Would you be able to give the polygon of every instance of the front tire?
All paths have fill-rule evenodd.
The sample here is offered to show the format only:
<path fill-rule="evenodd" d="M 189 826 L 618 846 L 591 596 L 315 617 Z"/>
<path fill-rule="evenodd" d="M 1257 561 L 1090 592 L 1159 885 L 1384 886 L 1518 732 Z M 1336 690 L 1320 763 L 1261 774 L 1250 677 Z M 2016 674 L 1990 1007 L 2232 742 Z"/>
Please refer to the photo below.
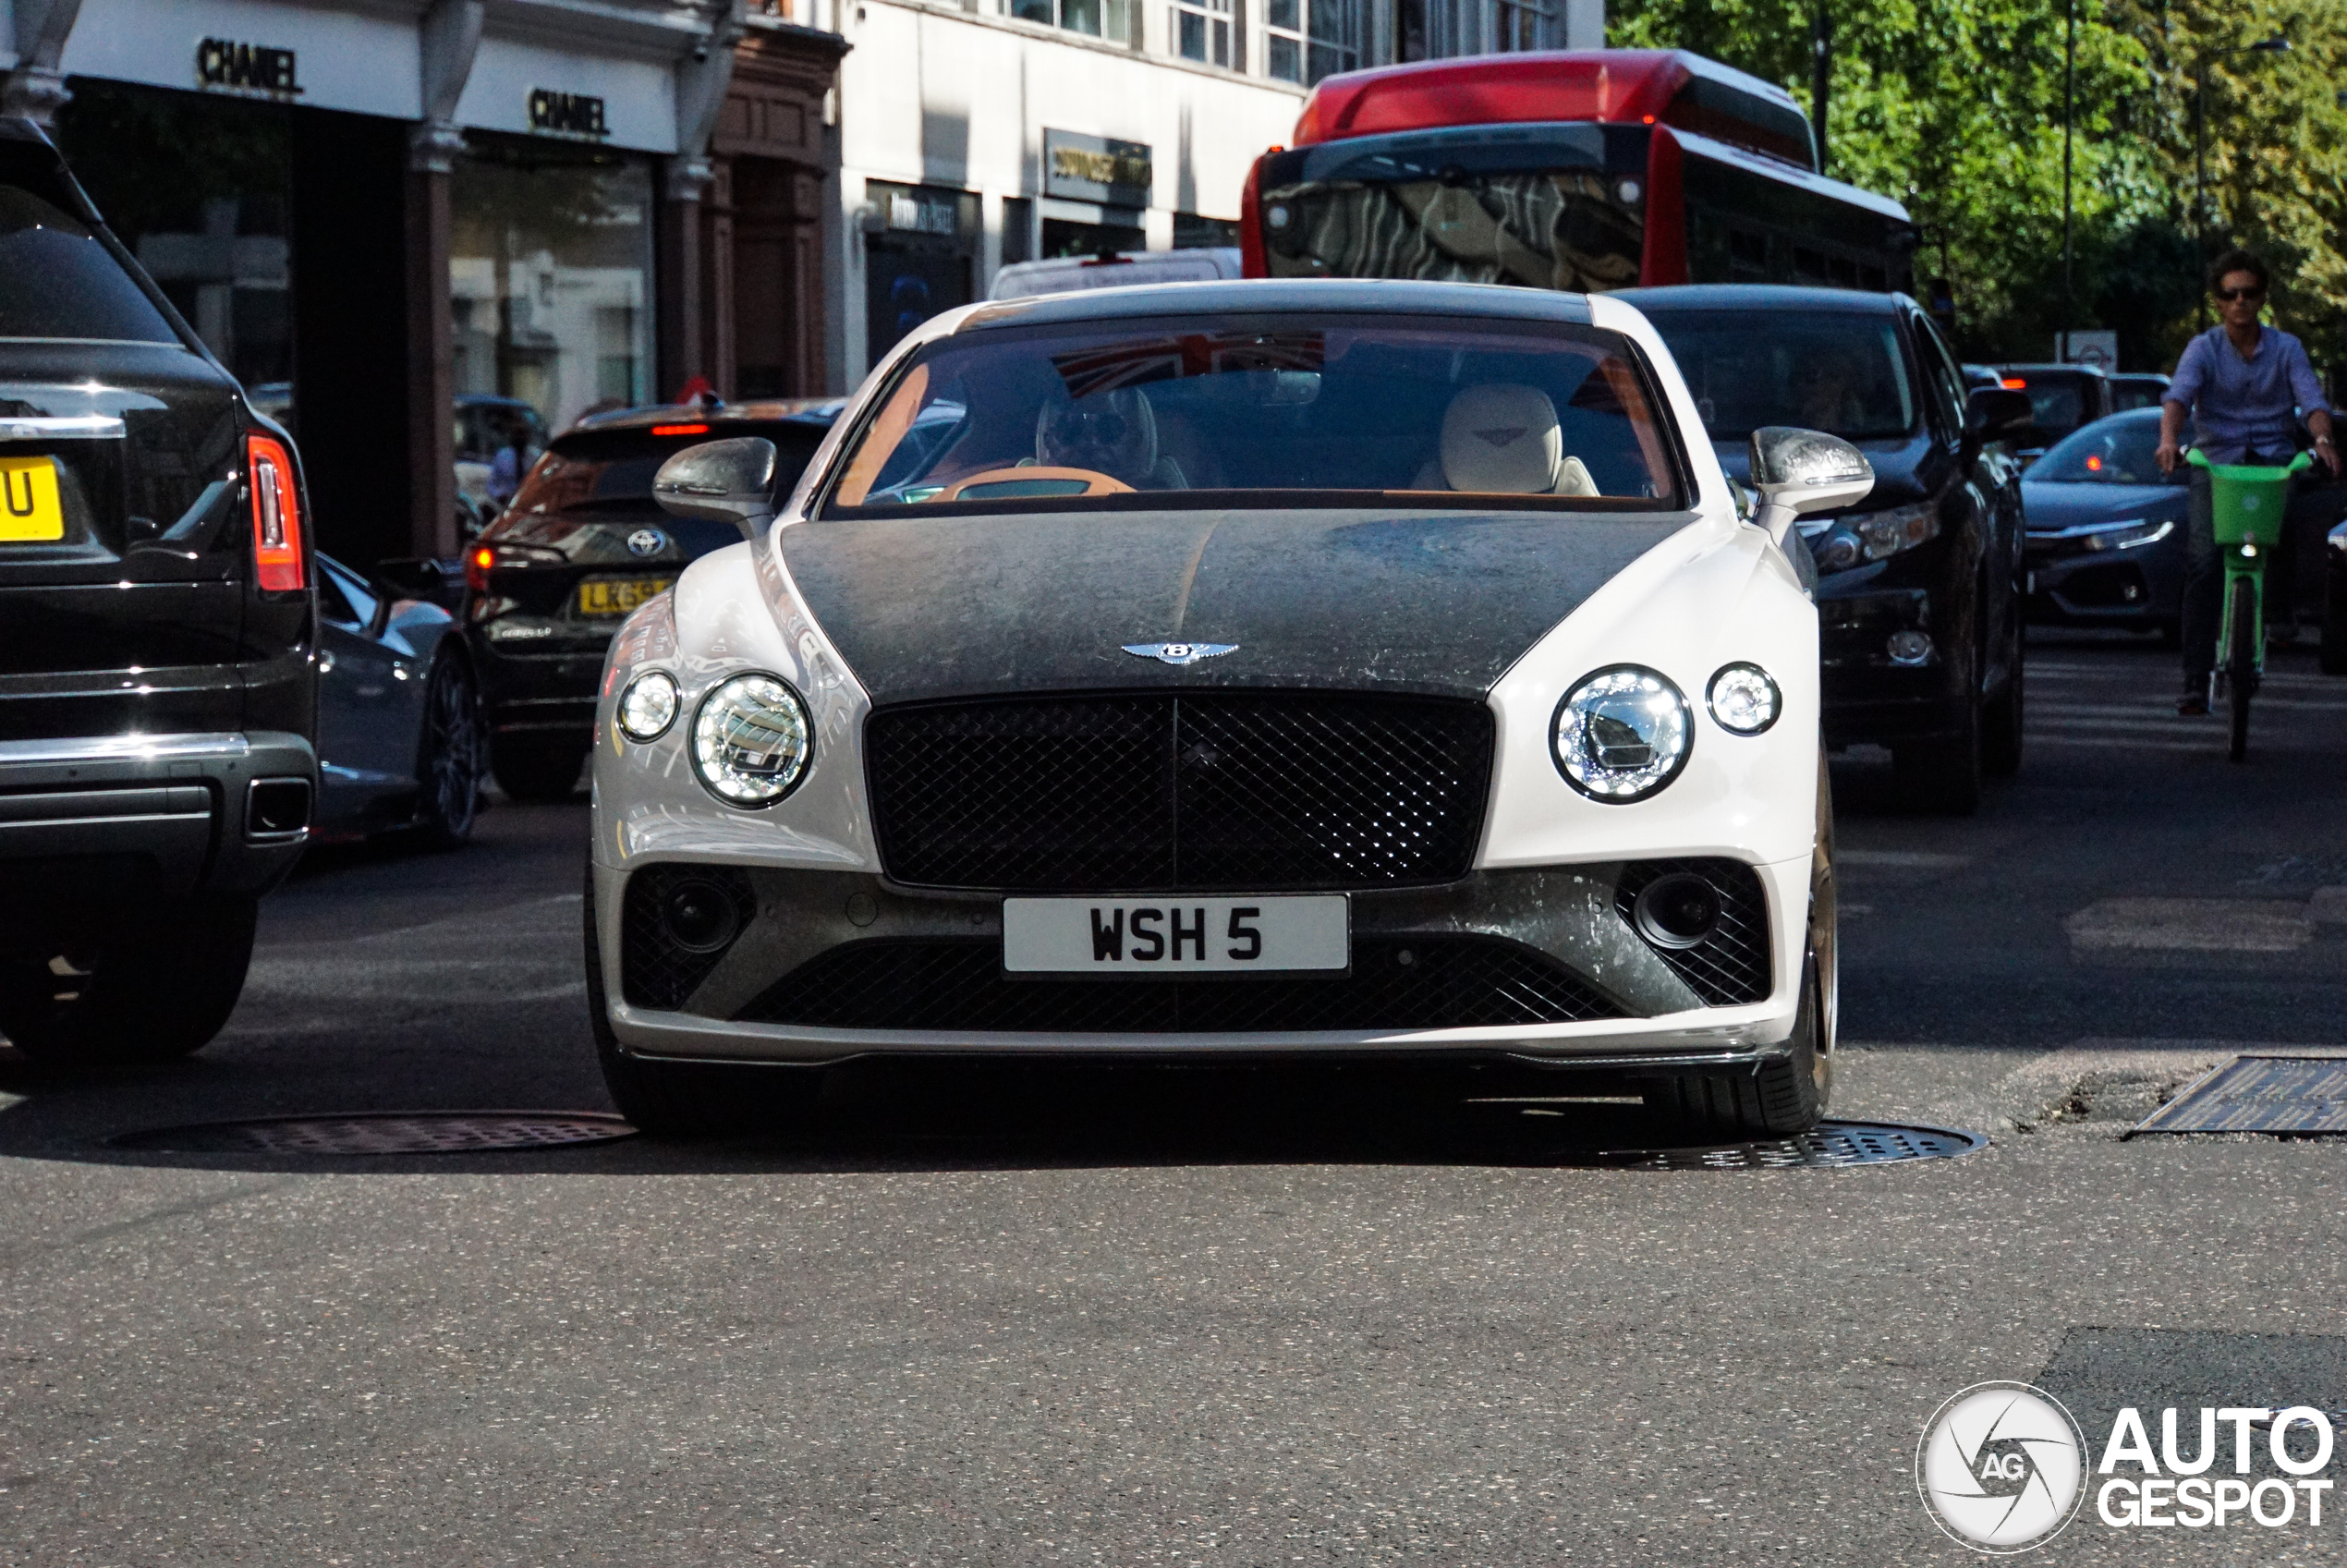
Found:
<path fill-rule="evenodd" d="M 205 1046 L 225 1024 L 241 995 L 254 941 L 258 901 L 249 896 L 214 895 L 167 901 L 140 909 L 78 952 L 27 955 L 0 965 L 0 1029 L 24 1055 L 46 1066 L 70 1067 L 163 1063 L 182 1058 Z"/>
<path fill-rule="evenodd" d="M 2003 691 L 1985 704 L 1982 723 L 1983 772 L 1989 777 L 2011 778 L 2019 772 L 2024 758 L 2025 714 L 2025 636 L 2017 614 L 2014 618 L 2008 661 L 2009 676 Z"/>
<path fill-rule="evenodd" d="M 1665 1082 L 1647 1101 L 1696 1141 L 1726 1142 L 1783 1137 L 1811 1131 L 1820 1120 L 1830 1094 L 1830 1060 L 1826 1035 L 1828 1011 L 1815 954 L 1804 965 L 1800 1004 L 1785 1053 L 1763 1059 L 1753 1070 L 1688 1072 Z"/>
<path fill-rule="evenodd" d="M 2257 639 L 2256 584 L 2244 577 L 2236 582 L 2232 594 L 2228 657 L 2226 666 L 2230 707 L 2229 760 L 2239 764 L 2245 760 L 2251 703 L 2258 680 L 2256 665 Z"/>
<path fill-rule="evenodd" d="M 549 803 L 567 800 L 576 792 L 590 747 L 588 739 L 549 739 L 538 736 L 500 736 L 490 744 L 490 769 L 498 785 L 515 802 Z"/>

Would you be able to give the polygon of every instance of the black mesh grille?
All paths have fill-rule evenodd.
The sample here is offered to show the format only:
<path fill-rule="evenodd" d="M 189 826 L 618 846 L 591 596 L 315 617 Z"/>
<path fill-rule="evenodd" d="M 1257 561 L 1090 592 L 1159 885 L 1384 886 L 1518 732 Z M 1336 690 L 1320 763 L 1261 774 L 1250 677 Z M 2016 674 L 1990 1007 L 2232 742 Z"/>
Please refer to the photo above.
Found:
<path fill-rule="evenodd" d="M 738 868 L 684 865 L 656 865 L 632 874 L 625 891 L 622 917 L 622 992 L 631 1005 L 663 1010 L 678 1009 L 721 961 L 733 941 L 754 917 L 757 903 L 747 874 Z M 663 911 L 667 896 L 687 883 L 708 884 L 713 897 L 730 900 L 735 917 L 733 930 L 706 951 L 686 946 L 672 932 Z"/>
<path fill-rule="evenodd" d="M 1037 891 L 1275 890 L 1376 887 L 1452 881 L 1467 873 L 1481 818 L 1491 748 L 1491 718 L 1482 704 L 1435 699 L 1281 694 L 1219 693 L 1036 699 L 895 708 L 873 714 L 867 739 L 877 825 L 889 874 L 912 885 Z"/>
<path fill-rule="evenodd" d="M 1542 954 L 1497 938 L 1402 938 L 1356 941 L 1353 973 L 1343 977 L 1224 979 L 1009 979 L 1002 972 L 998 942 L 968 940 L 869 941 L 834 948 L 785 977 L 742 1013 L 744 1021 L 836 1027 L 963 1031 L 1232 1032 L 1494 1027 L 1579 1021 L 1620 1015 L 1573 972 Z"/>
<path fill-rule="evenodd" d="M 1631 862 L 1625 866 L 1617 889 L 1617 911 L 1636 930 L 1634 910 L 1637 895 L 1662 876 L 1684 872 L 1703 876 L 1720 897 L 1721 913 L 1716 930 L 1693 946 L 1678 949 L 1648 944 L 1707 1005 L 1731 1005 L 1764 1002 L 1773 990 L 1766 897 L 1757 874 L 1746 864 L 1722 858 L 1691 858 Z"/>

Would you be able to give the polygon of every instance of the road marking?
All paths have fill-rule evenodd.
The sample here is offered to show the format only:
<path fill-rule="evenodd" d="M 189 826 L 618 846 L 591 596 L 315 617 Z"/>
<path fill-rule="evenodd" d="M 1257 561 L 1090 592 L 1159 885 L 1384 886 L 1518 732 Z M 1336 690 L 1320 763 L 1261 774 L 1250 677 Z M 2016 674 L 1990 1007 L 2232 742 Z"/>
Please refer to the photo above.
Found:
<path fill-rule="evenodd" d="M 2289 952 L 2305 946 L 2313 935 L 2306 905 L 2284 901 L 2194 898 L 2121 897 L 2103 900 L 2068 917 L 2063 923 L 2075 950 L 2170 950 L 2221 952 Z"/>

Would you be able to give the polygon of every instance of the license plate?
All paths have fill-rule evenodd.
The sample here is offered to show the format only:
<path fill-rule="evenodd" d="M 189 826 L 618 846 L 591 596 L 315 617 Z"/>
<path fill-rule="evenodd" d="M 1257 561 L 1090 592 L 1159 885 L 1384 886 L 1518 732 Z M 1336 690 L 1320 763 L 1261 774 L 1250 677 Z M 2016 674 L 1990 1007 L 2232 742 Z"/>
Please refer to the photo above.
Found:
<path fill-rule="evenodd" d="M 1279 971 L 1342 971 L 1349 966 L 1349 904 L 1344 895 L 1118 899 L 1009 898 L 1003 903 L 1003 967 L 1009 972 L 1071 974 L 1237 974 Z"/>
<path fill-rule="evenodd" d="M 46 456 L 25 458 L 0 457 L 0 541 L 42 541 L 61 540 L 65 533 L 63 511 L 55 459 Z"/>
<path fill-rule="evenodd" d="M 623 614 L 631 612 L 651 598 L 672 586 L 674 578 L 649 578 L 645 579 L 594 579 L 579 583 L 579 612 L 589 615 Z"/>

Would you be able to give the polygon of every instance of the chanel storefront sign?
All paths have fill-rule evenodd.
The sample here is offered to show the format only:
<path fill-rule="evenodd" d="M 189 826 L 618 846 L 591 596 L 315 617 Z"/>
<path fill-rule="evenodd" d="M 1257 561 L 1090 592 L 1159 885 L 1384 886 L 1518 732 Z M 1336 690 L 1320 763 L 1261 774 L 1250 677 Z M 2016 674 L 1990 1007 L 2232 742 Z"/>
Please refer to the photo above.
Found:
<path fill-rule="evenodd" d="M 1150 145 L 1046 128 L 1044 132 L 1044 192 L 1049 197 L 1130 208 L 1147 208 L 1153 186 L 1153 164 Z"/>
<path fill-rule="evenodd" d="M 295 50 L 206 37 L 196 47 L 196 65 L 199 85 L 207 90 L 288 98 L 300 95 L 304 90 L 298 83 Z"/>
<path fill-rule="evenodd" d="M 530 90 L 528 101 L 529 123 L 532 132 L 599 140 L 608 137 L 604 98 L 538 88 Z"/>

